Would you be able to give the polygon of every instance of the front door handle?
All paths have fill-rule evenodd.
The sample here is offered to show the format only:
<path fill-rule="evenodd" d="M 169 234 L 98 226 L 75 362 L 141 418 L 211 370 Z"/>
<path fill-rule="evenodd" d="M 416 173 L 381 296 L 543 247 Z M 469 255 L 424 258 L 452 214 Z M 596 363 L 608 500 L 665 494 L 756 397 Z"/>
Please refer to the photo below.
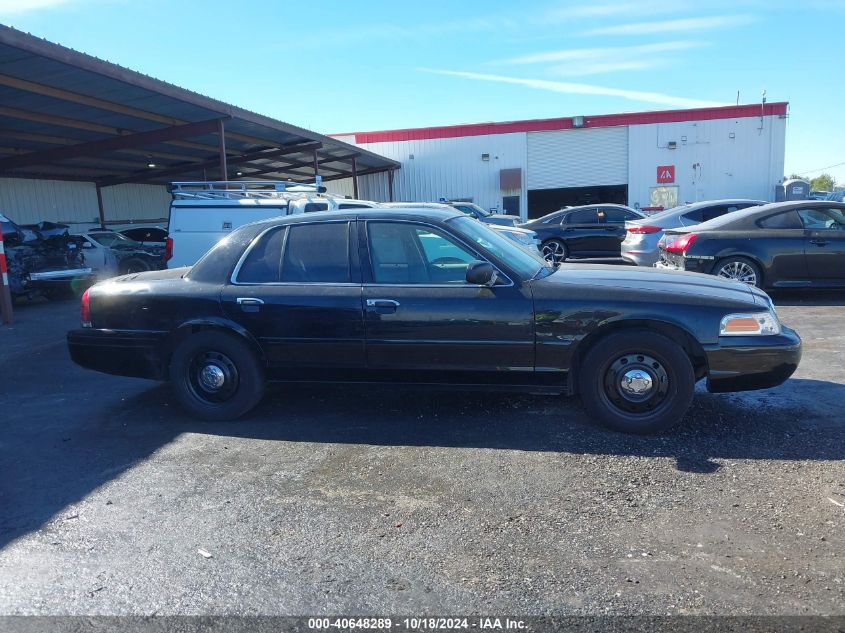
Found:
<path fill-rule="evenodd" d="M 399 302 L 391 299 L 367 299 L 366 304 L 368 308 L 373 308 L 394 311 L 400 306 Z"/>
<path fill-rule="evenodd" d="M 240 297 L 235 300 L 240 307 L 243 312 L 258 312 L 260 308 L 264 303 L 262 299 L 247 297 Z"/>
<path fill-rule="evenodd" d="M 812 243 L 818 246 L 826 246 L 828 243 L 828 241 L 824 239 L 816 238 L 818 239 L 812 239 L 811 242 Z"/>

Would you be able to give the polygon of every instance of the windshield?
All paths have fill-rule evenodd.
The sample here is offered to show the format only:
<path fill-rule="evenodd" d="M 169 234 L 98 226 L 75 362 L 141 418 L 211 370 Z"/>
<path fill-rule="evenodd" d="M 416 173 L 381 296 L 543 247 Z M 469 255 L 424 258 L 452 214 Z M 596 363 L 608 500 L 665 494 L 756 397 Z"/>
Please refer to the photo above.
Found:
<path fill-rule="evenodd" d="M 470 215 L 474 212 L 483 217 L 487 217 L 493 214 L 478 205 L 471 203 L 462 203 L 458 204 L 453 204 L 454 208 L 466 214 Z"/>
<path fill-rule="evenodd" d="M 104 233 L 89 233 L 89 237 L 104 246 L 110 247 L 119 246 L 141 246 L 140 243 L 116 232 L 106 232 Z"/>
<path fill-rule="evenodd" d="M 553 268 L 538 252 L 535 254 L 528 250 L 518 246 L 512 241 L 489 228 L 484 224 L 467 217 L 457 217 L 447 220 L 460 234 L 473 244 L 477 244 L 497 258 L 505 262 L 525 279 L 531 279 L 543 271 L 552 272 Z"/>

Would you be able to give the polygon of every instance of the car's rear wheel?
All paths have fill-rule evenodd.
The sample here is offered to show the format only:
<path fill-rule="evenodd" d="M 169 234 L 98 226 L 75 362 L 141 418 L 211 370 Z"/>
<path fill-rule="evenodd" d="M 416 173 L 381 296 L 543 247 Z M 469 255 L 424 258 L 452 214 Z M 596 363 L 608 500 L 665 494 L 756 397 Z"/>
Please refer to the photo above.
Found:
<path fill-rule="evenodd" d="M 193 334 L 180 343 L 174 351 L 170 362 L 170 378 L 177 398 L 182 406 L 193 416 L 212 421 L 236 419 L 254 407 L 262 398 L 265 388 L 265 379 L 262 366 L 257 356 L 247 344 L 234 336 L 223 332 L 210 330 Z"/>
<path fill-rule="evenodd" d="M 151 270 L 150 264 L 146 261 L 140 258 L 132 257 L 121 262 L 120 269 L 121 274 L 128 274 L 141 272 L 145 272 Z"/>
<path fill-rule="evenodd" d="M 734 257 L 725 259 L 717 263 L 715 270 L 715 274 L 720 277 L 741 282 L 758 287 L 762 286 L 762 275 L 759 266 L 749 259 L 741 257 Z"/>
<path fill-rule="evenodd" d="M 542 254 L 545 259 L 550 262 L 556 264 L 564 262 L 568 256 L 568 247 L 562 240 L 552 239 L 543 243 L 541 249 Z"/>
<path fill-rule="evenodd" d="M 579 388 L 584 406 L 591 418 L 614 430 L 629 433 L 653 433 L 665 430 L 679 422 L 688 408 L 693 398 L 695 379 L 692 364 L 683 348 L 665 336 L 643 330 L 633 330 L 611 334 L 600 340 L 587 354 L 579 372 Z"/>

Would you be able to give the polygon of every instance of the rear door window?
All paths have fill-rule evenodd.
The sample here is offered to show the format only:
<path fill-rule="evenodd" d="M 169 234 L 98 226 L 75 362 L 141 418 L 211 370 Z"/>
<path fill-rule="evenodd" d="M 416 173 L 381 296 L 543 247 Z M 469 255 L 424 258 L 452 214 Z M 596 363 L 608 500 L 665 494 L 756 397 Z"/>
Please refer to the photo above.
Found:
<path fill-rule="evenodd" d="M 351 279 L 349 255 L 349 222 L 327 222 L 315 224 L 295 224 L 290 227 L 282 259 L 280 281 L 285 282 L 312 283 L 349 283 Z"/>
<path fill-rule="evenodd" d="M 584 210 L 579 210 L 566 214 L 563 223 L 571 225 L 580 224 L 598 224 L 598 215 L 596 209 L 582 209 Z"/>

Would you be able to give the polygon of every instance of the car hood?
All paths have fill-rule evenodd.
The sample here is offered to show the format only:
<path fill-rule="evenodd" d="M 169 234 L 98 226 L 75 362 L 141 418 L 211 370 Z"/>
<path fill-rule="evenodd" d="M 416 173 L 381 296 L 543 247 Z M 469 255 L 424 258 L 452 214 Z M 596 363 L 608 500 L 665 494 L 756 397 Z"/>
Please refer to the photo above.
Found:
<path fill-rule="evenodd" d="M 505 226 L 514 226 L 521 221 L 520 216 L 511 215 L 496 214 L 484 217 L 482 221 L 489 224 L 493 224 Z"/>
<path fill-rule="evenodd" d="M 564 263 L 550 276 L 537 280 L 540 285 L 584 285 L 630 290 L 651 294 L 656 293 L 675 295 L 682 295 L 747 303 L 769 307 L 771 302 L 765 293 L 740 282 L 736 282 L 705 274 L 674 271 L 664 271 L 652 268 L 612 265 L 600 265 L 568 264 Z"/>

